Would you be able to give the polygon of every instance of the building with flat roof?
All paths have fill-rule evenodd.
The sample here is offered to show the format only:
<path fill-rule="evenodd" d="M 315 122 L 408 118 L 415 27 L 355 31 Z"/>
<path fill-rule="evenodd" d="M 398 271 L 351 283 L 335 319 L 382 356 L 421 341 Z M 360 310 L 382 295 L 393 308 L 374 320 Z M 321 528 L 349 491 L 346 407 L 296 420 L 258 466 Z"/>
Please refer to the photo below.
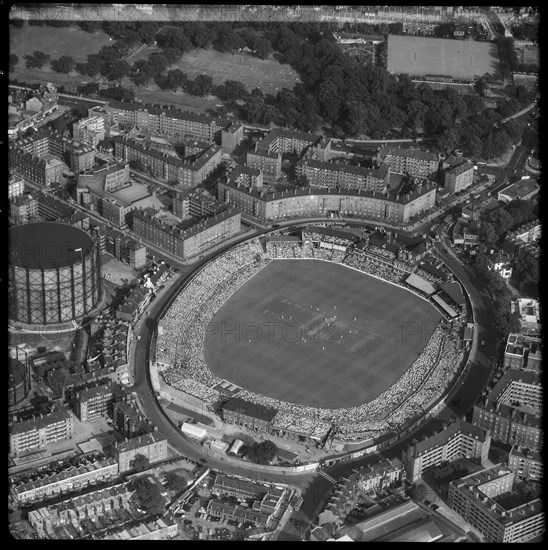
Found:
<path fill-rule="evenodd" d="M 105 417 L 110 410 L 113 400 L 113 389 L 111 383 L 104 384 L 85 389 L 76 393 L 75 398 L 75 411 L 81 422 L 90 422 L 100 418 Z"/>
<path fill-rule="evenodd" d="M 512 491 L 515 479 L 515 473 L 504 465 L 500 464 L 450 482 L 448 496 L 448 504 L 450 508 L 481 533 L 489 542 L 526 542 L 544 533 L 544 517 L 542 501 L 538 498 L 522 503 L 510 498 L 506 499 L 502 498 Z"/>
<path fill-rule="evenodd" d="M 439 432 L 435 432 L 432 436 L 426 437 L 421 441 L 414 440 L 402 453 L 402 458 L 407 474 L 407 478 L 413 483 L 421 478 L 424 473 L 446 461 L 450 462 L 462 457 L 470 459 L 482 464 L 487 460 L 491 437 L 487 431 L 463 420 L 458 420 Z"/>
<path fill-rule="evenodd" d="M 522 179 L 499 191 L 497 199 L 501 202 L 508 203 L 514 200 L 527 200 L 532 198 L 539 193 L 540 187 L 536 179 Z"/>
<path fill-rule="evenodd" d="M 99 142 L 105 139 L 105 117 L 98 115 L 95 116 L 87 117 L 78 121 L 73 124 L 73 138 L 90 147 L 96 148 Z"/>

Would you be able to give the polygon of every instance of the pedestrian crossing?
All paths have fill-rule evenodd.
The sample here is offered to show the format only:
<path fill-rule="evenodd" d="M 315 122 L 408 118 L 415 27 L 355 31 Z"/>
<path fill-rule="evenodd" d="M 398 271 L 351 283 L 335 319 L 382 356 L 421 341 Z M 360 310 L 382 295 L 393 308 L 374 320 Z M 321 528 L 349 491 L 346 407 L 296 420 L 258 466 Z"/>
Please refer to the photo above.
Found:
<path fill-rule="evenodd" d="M 332 484 L 336 484 L 337 482 L 335 479 L 324 471 L 320 469 L 318 473 Z"/>

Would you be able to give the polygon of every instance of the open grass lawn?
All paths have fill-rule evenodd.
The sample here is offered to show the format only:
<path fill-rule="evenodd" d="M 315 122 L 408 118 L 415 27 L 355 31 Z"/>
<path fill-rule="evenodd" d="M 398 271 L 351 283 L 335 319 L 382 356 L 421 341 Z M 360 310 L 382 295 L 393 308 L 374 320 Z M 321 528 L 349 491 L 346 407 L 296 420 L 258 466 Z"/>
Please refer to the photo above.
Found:
<path fill-rule="evenodd" d="M 235 80 L 243 82 L 250 90 L 259 86 L 265 93 L 275 93 L 285 87 L 292 88 L 300 80 L 298 75 L 288 64 L 280 64 L 272 55 L 267 59 L 263 60 L 243 53 L 239 54 L 222 53 L 212 49 L 206 50 L 194 50 L 184 54 L 180 61 L 169 68 L 172 69 L 179 68 L 191 78 L 204 74 L 211 76 L 215 84 L 219 84 L 226 80 Z M 152 52 L 161 52 L 160 48 L 150 47 L 145 49 L 133 58 L 133 61 L 140 59 L 147 59 Z"/>
<path fill-rule="evenodd" d="M 498 56 L 496 44 L 488 42 L 478 42 L 470 40 L 460 40 L 414 36 L 388 35 L 388 70 L 396 74 L 402 73 L 419 76 L 428 74 L 453 76 L 455 78 L 471 78 L 475 76 L 482 76 L 486 73 L 494 74 L 498 69 Z"/>
<path fill-rule="evenodd" d="M 426 302 L 408 291 L 344 266 L 315 260 L 276 260 L 271 263 L 231 297 L 218 311 L 208 327 L 205 344 L 205 359 L 214 374 L 251 391 L 274 398 L 310 406 L 333 408 L 355 406 L 373 399 L 396 381 L 409 367 L 421 352 L 440 320 L 438 312 Z M 403 338 L 402 331 L 409 334 Z"/>
<path fill-rule="evenodd" d="M 86 62 L 88 54 L 96 53 L 104 46 L 109 44 L 109 36 L 102 31 L 98 31 L 90 34 L 75 26 L 58 28 L 46 26 L 31 26 L 25 23 L 20 29 L 9 25 L 9 42 L 10 54 L 16 54 L 19 58 L 14 77 L 21 79 L 26 71 L 24 56 L 32 54 L 36 49 L 50 55 L 52 60 L 67 55 L 71 56 L 78 62 Z M 40 71 L 33 69 L 31 73 L 42 73 L 45 80 L 48 73 L 54 73 L 47 62 Z"/>

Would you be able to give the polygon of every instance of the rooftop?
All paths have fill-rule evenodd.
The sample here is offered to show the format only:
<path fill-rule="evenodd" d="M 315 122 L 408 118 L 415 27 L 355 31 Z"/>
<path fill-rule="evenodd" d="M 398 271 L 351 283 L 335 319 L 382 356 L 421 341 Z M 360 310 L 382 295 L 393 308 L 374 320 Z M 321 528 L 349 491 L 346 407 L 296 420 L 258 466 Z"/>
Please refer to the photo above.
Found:
<path fill-rule="evenodd" d="M 485 430 L 470 423 L 462 420 L 458 420 L 443 430 L 432 435 L 421 441 L 420 441 L 413 446 L 413 456 L 417 457 L 426 452 L 432 449 L 440 447 L 446 444 L 452 439 L 458 435 L 463 434 L 480 441 L 485 441 L 487 434 Z"/>

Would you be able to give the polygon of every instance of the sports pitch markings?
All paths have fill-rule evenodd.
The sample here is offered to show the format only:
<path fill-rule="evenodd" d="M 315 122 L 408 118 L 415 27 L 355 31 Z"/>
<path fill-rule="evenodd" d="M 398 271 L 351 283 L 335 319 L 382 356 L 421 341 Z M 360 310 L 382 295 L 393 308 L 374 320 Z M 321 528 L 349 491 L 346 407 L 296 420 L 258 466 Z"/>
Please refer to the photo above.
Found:
<path fill-rule="evenodd" d="M 312 260 L 275 260 L 261 271 L 239 290 L 220 308 L 211 321 L 204 345 L 205 360 L 213 373 L 250 391 L 284 401 L 325 408 L 353 407 L 374 399 L 397 380 L 413 363 L 424 347 L 441 318 L 440 314 L 425 301 L 404 289 L 338 264 Z"/>

